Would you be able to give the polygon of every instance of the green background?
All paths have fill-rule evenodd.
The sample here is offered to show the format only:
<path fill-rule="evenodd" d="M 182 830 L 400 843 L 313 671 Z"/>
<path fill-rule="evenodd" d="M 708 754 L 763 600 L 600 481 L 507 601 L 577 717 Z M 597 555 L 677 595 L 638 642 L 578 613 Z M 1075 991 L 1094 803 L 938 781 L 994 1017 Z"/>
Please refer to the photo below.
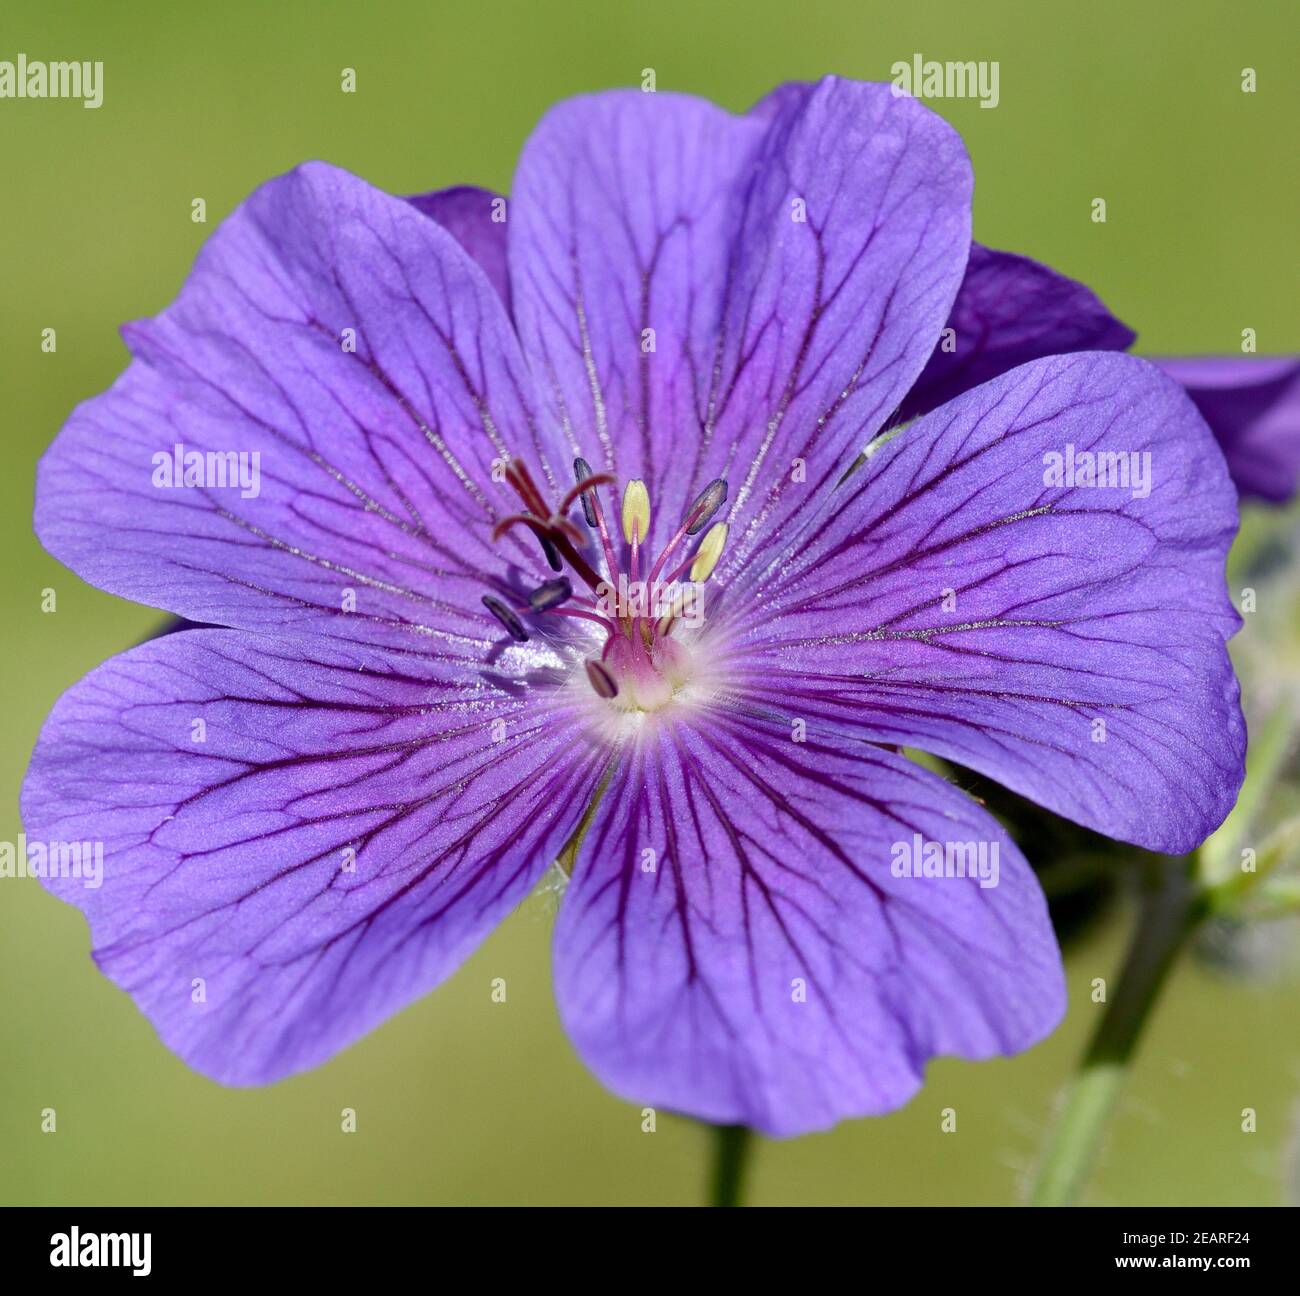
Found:
<path fill-rule="evenodd" d="M 255 185 L 307 158 L 323 157 L 398 193 L 469 181 L 506 190 L 521 143 L 545 107 L 568 94 L 634 82 L 654 67 L 660 88 L 692 91 L 740 111 L 777 82 L 828 73 L 885 81 L 896 58 L 999 60 L 1001 103 L 933 102 L 963 132 L 976 168 L 976 237 L 1041 258 L 1095 287 L 1152 352 L 1230 352 L 1253 326 L 1262 352 L 1296 350 L 1297 70 L 1294 3 L 1271 3 L 792 3 L 583 3 L 95 5 L 5 2 L 0 58 L 103 60 L 106 100 L 95 112 L 63 101 L 0 101 L 0 369 L 3 517 L 0 839 L 17 837 L 19 781 L 44 714 L 65 686 L 157 625 L 159 615 L 92 590 L 43 554 L 29 531 L 34 463 L 74 404 L 108 385 L 127 361 L 116 325 L 159 310 L 175 294 L 203 237 Z M 225 1090 L 186 1069 L 90 962 L 84 921 L 28 879 L 0 882 L 0 1200 L 10 1203 L 207 1202 L 692 1202 L 702 1194 L 706 1140 L 699 1126 L 663 1115 L 655 1134 L 641 1133 L 640 1112 L 606 1094 L 576 1060 L 557 1024 L 548 977 L 552 900 L 535 896 L 442 988 L 319 1070 L 260 1091 Z M 1126 1093 L 1089 1200 L 1101 1203 L 1278 1202 L 1300 1097 L 1300 1017 L 1295 980 L 1226 979 L 1190 961 L 1179 970 Z M 800 1140 L 759 1145 L 750 1195 L 755 1202 L 1015 1202 L 1065 1076 L 1099 1010 L 1088 1001 L 1088 980 L 1113 973 L 1128 916 L 1122 911 L 1070 955 L 1071 1012 L 1052 1040 L 1022 1058 L 983 1064 L 941 1061 L 907 1110 Z M 341 1108 L 357 1109 L 358 1133 L 340 1133 Z M 357 69 L 357 94 L 340 93 L 341 68 Z M 192 198 L 206 198 L 209 224 L 190 222 Z M 1258 1109 L 1259 1133 L 1239 1131 L 1245 1106 Z M 509 1002 L 491 1003 L 489 982 L 505 976 Z M 1241 93 L 1240 71 L 1258 69 L 1258 93 Z M 957 1133 L 940 1133 L 940 1110 L 957 1109 Z M 39 1132 L 44 1107 L 57 1109 L 57 1134 Z M 57 353 L 39 351 L 44 327 L 58 329 Z M 1108 223 L 1091 222 L 1090 201 L 1107 199 Z M 43 588 L 57 590 L 57 614 L 40 613 Z"/>

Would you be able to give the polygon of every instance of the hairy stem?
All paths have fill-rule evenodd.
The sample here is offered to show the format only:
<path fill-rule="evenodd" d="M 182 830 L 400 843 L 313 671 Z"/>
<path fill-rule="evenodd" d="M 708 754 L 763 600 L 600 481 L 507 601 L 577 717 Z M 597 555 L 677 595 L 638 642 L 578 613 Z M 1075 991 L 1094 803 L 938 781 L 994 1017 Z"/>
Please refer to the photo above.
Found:
<path fill-rule="evenodd" d="M 1029 1196 L 1032 1205 L 1069 1205 L 1076 1200 L 1096 1159 L 1113 1109 L 1140 1040 L 1169 973 L 1186 942 L 1208 910 L 1204 898 L 1193 885 L 1189 858 L 1164 858 L 1156 862 L 1119 979 L 1095 1033 L 1068 1088 L 1063 1109 L 1050 1136 Z"/>

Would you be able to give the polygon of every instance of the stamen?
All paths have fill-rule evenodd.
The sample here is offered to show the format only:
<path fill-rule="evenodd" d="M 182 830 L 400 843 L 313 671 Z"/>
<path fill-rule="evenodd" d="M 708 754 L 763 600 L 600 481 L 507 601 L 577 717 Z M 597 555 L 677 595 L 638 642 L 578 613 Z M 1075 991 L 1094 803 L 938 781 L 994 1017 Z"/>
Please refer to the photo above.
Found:
<path fill-rule="evenodd" d="M 520 643 L 528 642 L 529 637 L 528 632 L 515 612 L 498 598 L 490 594 L 481 596 L 483 604 L 501 624 L 513 640 Z"/>
<path fill-rule="evenodd" d="M 560 556 L 548 536 L 539 533 L 539 541 L 544 555 L 548 564 L 552 570 L 557 572 L 562 570 L 562 564 Z"/>
<path fill-rule="evenodd" d="M 596 490 L 603 485 L 616 485 L 616 480 L 611 474 L 601 473 L 592 476 L 572 487 L 563 498 L 556 513 L 556 517 L 564 517 L 574 502 L 579 499 L 584 499 L 584 519 L 587 511 L 586 502 L 589 496 L 594 497 Z M 595 525 L 594 520 L 590 525 Z"/>
<path fill-rule="evenodd" d="M 606 563 L 608 576 L 611 581 L 616 581 L 619 573 L 597 490 L 587 490 L 587 483 L 595 481 L 590 465 L 585 459 L 579 457 L 574 460 L 574 470 L 578 485 L 582 492 L 581 497 L 585 521 L 597 529 Z M 608 481 L 610 485 L 616 484 L 614 478 L 607 474 L 601 474 L 599 479 Z"/>
<path fill-rule="evenodd" d="M 695 535 L 710 521 L 727 498 L 728 486 L 726 479 L 717 478 L 702 491 L 686 514 L 684 529 L 688 535 Z"/>
<path fill-rule="evenodd" d="M 622 507 L 622 525 L 625 538 L 630 545 L 634 541 L 638 544 L 644 541 L 649 532 L 650 514 L 650 504 L 647 487 L 642 479 L 633 479 L 628 482 L 624 492 Z"/>
<path fill-rule="evenodd" d="M 575 479 L 582 492 L 580 497 L 585 521 L 589 528 L 595 529 L 597 525 L 597 519 L 593 500 L 583 484 L 594 475 L 590 464 L 583 458 L 579 457 L 574 460 L 574 469 Z"/>
<path fill-rule="evenodd" d="M 698 583 L 706 581 L 713 571 L 721 555 L 727 538 L 728 528 L 726 523 L 716 523 L 705 535 L 697 551 L 690 570 L 691 581 Z"/>
<path fill-rule="evenodd" d="M 608 700 L 617 696 L 619 690 L 618 685 L 613 676 L 604 665 L 592 658 L 586 661 L 586 670 L 589 681 L 594 691 L 601 697 Z"/>
<path fill-rule="evenodd" d="M 668 559 L 686 536 L 696 534 L 709 519 L 714 516 L 727 497 L 727 481 L 720 478 L 710 483 L 698 497 L 687 512 L 682 525 L 661 552 L 650 573 L 649 580 L 652 585 L 656 582 Z M 677 579 L 689 564 L 689 560 L 670 577 L 670 582 Z"/>
<path fill-rule="evenodd" d="M 554 570 L 560 570 L 559 566 L 550 560 L 550 552 L 557 551 L 567 557 L 574 552 L 574 546 L 583 544 L 583 538 L 574 525 L 564 518 L 552 518 L 547 521 L 531 514 L 511 514 L 495 523 L 491 536 L 494 542 L 516 525 L 527 526 L 537 537 Z M 578 557 L 577 562 L 583 565 L 574 567 L 595 589 L 598 581 L 589 578 L 584 572 L 591 572 L 590 566 Z M 574 557 L 569 560 L 574 565 Z"/>
<path fill-rule="evenodd" d="M 542 613 L 557 607 L 572 597 L 572 584 L 565 576 L 544 583 L 529 594 L 529 604 L 533 612 Z"/>

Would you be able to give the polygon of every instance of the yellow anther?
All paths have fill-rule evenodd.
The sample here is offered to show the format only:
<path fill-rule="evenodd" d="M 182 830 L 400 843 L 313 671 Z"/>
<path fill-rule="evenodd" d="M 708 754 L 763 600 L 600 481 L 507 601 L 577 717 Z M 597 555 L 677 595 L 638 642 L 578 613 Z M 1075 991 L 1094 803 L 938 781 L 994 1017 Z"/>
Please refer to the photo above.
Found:
<path fill-rule="evenodd" d="M 624 494 L 622 505 L 622 527 L 626 541 L 632 543 L 634 527 L 638 544 L 644 542 L 649 531 L 650 515 L 650 503 L 647 489 L 643 480 L 633 479 L 628 482 Z"/>
<path fill-rule="evenodd" d="M 690 577 L 692 581 L 699 583 L 706 581 L 714 570 L 724 548 L 729 528 L 726 523 L 716 523 L 706 533 L 698 549 L 690 570 Z"/>

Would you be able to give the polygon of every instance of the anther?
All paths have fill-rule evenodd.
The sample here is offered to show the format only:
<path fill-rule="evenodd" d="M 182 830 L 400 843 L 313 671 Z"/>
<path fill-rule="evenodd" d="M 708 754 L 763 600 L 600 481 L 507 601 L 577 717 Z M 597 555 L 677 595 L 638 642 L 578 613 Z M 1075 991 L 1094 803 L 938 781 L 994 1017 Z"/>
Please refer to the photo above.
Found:
<path fill-rule="evenodd" d="M 595 529 L 597 525 L 597 520 L 594 503 L 589 493 L 584 491 L 580 496 L 585 521 L 589 528 Z M 589 463 L 583 458 L 579 457 L 574 460 L 574 469 L 575 481 L 580 484 L 593 475 L 593 471 Z"/>
<path fill-rule="evenodd" d="M 562 562 L 559 554 L 551 540 L 545 535 L 538 532 L 538 539 L 547 562 L 551 569 L 558 572 L 562 570 Z"/>
<path fill-rule="evenodd" d="M 727 499 L 728 487 L 726 480 L 719 477 L 709 484 L 700 494 L 687 512 L 684 528 L 688 535 L 695 535 L 708 523 Z"/>
<path fill-rule="evenodd" d="M 513 640 L 520 643 L 527 642 L 530 636 L 518 616 L 504 603 L 498 598 L 490 594 L 482 596 L 482 602 L 487 609 L 501 624 Z"/>
<path fill-rule="evenodd" d="M 605 699 L 611 699 L 617 696 L 619 690 L 618 685 L 613 676 L 603 664 L 593 659 L 588 659 L 586 663 L 586 670 L 589 681 L 596 694 Z"/>
<path fill-rule="evenodd" d="M 690 570 L 690 577 L 693 582 L 700 583 L 706 581 L 713 571 L 720 557 L 727 538 L 728 528 L 726 523 L 716 523 L 705 535 L 699 546 Z"/>
<path fill-rule="evenodd" d="M 628 543 L 632 543 L 635 531 L 637 543 L 644 542 L 649 530 L 650 516 L 650 504 L 647 487 L 642 479 L 633 479 L 628 482 L 624 492 L 622 507 L 622 525 L 624 536 Z"/>
<path fill-rule="evenodd" d="M 565 576 L 544 583 L 529 594 L 528 601 L 532 611 L 539 613 L 552 609 L 567 601 L 572 595 L 572 584 Z"/>

